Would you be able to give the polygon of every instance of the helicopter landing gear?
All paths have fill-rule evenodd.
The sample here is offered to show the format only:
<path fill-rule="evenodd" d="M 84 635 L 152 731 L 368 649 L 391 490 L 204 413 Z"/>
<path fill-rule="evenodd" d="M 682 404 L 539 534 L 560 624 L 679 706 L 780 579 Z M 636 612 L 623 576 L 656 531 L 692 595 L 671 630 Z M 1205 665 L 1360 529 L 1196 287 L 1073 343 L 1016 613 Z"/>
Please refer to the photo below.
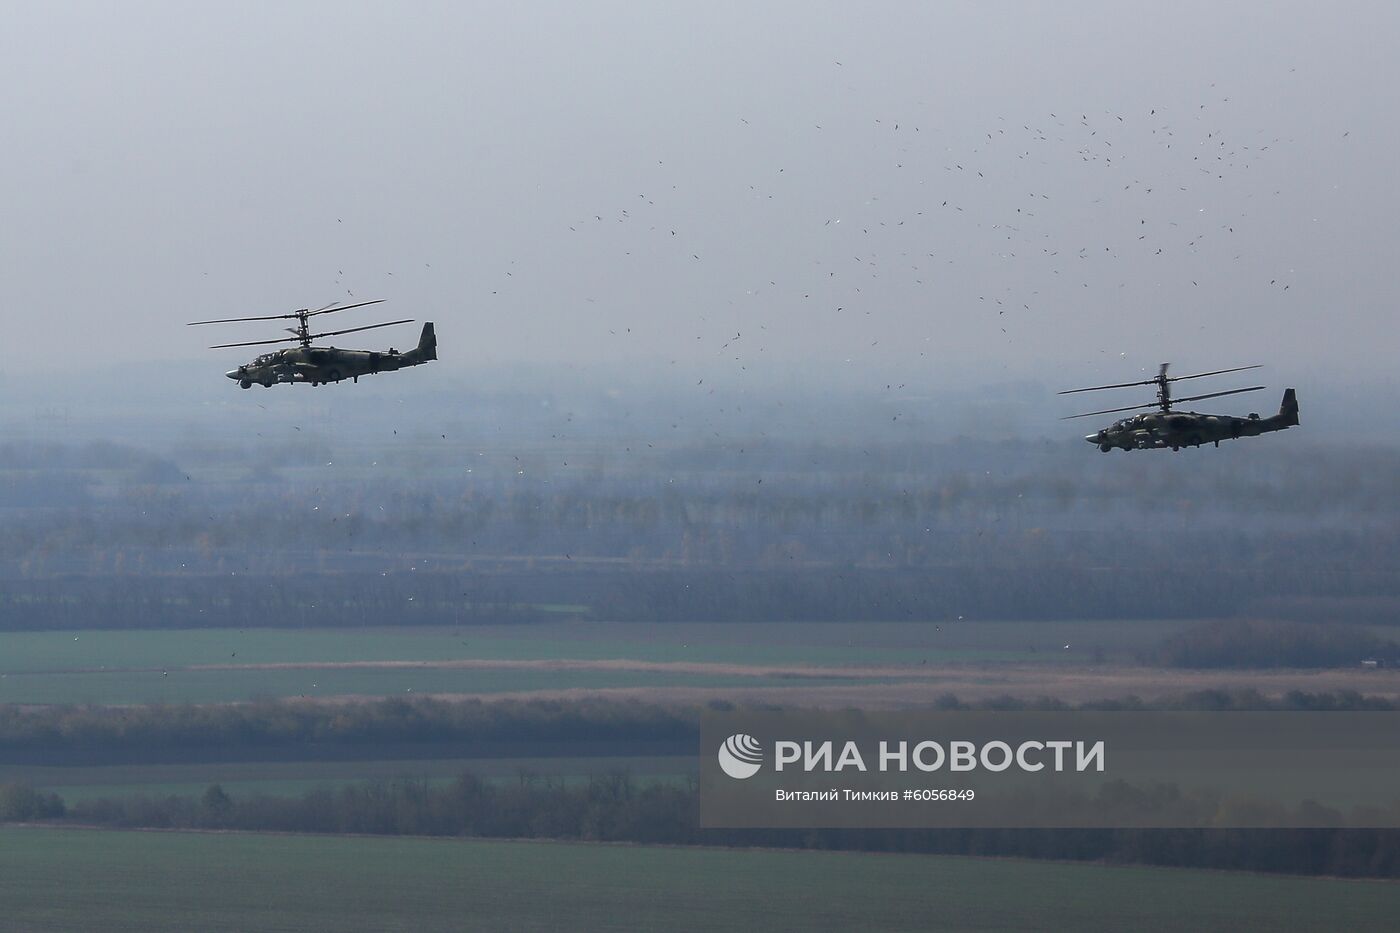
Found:
<path fill-rule="evenodd" d="M 251 380 L 244 378 L 239 381 L 240 388 L 247 389 L 251 388 L 252 384 Z"/>

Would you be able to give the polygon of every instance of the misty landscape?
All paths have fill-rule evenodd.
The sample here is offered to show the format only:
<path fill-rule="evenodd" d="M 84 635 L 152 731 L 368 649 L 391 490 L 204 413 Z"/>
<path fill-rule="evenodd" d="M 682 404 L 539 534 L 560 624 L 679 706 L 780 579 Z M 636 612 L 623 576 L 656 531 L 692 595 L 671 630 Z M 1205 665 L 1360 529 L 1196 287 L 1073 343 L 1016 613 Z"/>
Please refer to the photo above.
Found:
<path fill-rule="evenodd" d="M 661 393 L 495 394 L 432 425 L 420 414 L 370 414 L 346 437 L 304 409 L 249 436 L 206 433 L 198 423 L 164 425 L 172 439 L 142 447 L 115 439 L 0 444 L 0 493 L 6 532 L 0 551 L 5 629 L 279 627 L 475 624 L 575 620 L 642 622 L 963 622 L 968 630 L 987 620 L 1240 619 L 1311 622 L 1334 627 L 1386 626 L 1396 618 L 1400 450 L 1370 442 L 1261 439 L 1259 448 L 1100 455 L 1074 437 L 969 437 L 923 428 L 865 428 L 897 403 L 833 392 L 825 405 L 788 400 L 769 432 L 761 420 L 729 438 L 659 423 L 641 399 Z M 697 421 L 704 415 L 677 402 L 669 417 Z M 432 400 L 411 395 L 405 408 L 418 413 Z M 1081 661 L 1099 645 L 1071 646 Z M 937 651 L 939 629 L 924 636 Z"/>
<path fill-rule="evenodd" d="M 607 399 L 577 399 L 580 411 L 549 415 L 559 400 L 491 399 L 489 418 L 524 436 L 491 437 L 476 412 L 436 425 L 396 418 L 349 440 L 318 425 L 267 424 L 268 438 L 186 436 L 170 444 L 143 448 L 116 440 L 0 444 L 0 500 L 4 507 L 5 629 L 295 627 L 527 622 L 558 618 L 645 622 L 888 621 L 940 622 L 998 620 L 1265 618 L 1347 625 L 1386 625 L 1400 605 L 1396 516 L 1400 450 L 1370 444 L 1260 441 L 1272 450 L 1191 451 L 1168 460 L 1138 453 L 1103 456 L 1075 439 L 878 436 L 853 442 L 786 429 L 719 439 L 627 424 L 623 417 L 593 414 Z M 789 405 L 793 420 L 818 424 L 824 415 Z M 857 409 L 862 400 L 836 396 L 829 410 Z"/>
<path fill-rule="evenodd" d="M 1390 6 L 1216 5 L 728 4 L 689 10 L 621 4 L 181 5 L 14 7 L 0 73 L 8 125 L 0 263 L 0 930 L 734 929 L 1160 930 L 1387 929 L 1400 901 L 1400 829 L 1393 775 L 1371 768 L 1372 797 L 1303 805 L 1270 824 L 1268 789 L 1113 782 L 1061 804 L 1072 815 L 1172 809 L 1187 821 L 1105 828 L 716 829 L 702 820 L 705 717 L 750 712 L 1247 712 L 1400 715 L 1400 410 L 1395 403 L 1393 104 L 1397 15 Z M 1100 430 L 1163 399 L 1176 376 L 1177 411 L 1268 421 L 1296 391 L 1298 424 L 1282 432 L 1109 449 Z M 412 356 L 425 323 L 435 327 L 436 356 Z"/>

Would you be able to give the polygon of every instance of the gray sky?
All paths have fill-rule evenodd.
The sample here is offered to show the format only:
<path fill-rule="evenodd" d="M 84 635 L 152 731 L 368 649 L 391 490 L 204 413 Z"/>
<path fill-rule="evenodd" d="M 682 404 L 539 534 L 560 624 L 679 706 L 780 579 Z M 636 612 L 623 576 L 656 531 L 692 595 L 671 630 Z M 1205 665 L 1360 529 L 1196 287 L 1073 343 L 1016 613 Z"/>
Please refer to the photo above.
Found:
<path fill-rule="evenodd" d="M 1398 9 L 1394 4 L 820 3 L 10 4 L 0 45 L 0 110 L 5 122 L 0 269 L 9 370 L 98 369 L 116 360 L 206 360 L 215 379 L 242 351 L 205 351 L 207 344 L 276 336 L 257 325 L 185 329 L 193 318 L 267 314 L 354 297 L 390 299 L 385 316 L 436 320 L 446 375 L 507 362 L 675 366 L 733 381 L 811 362 L 877 381 L 926 382 L 934 372 L 1079 384 L 1131 375 L 1166 358 L 1189 370 L 1265 361 L 1276 383 L 1309 373 L 1392 366 L 1395 293 Z M 347 338 L 353 346 L 413 342 L 414 327 Z M 369 310 L 344 314 L 343 327 L 381 320 Z"/>

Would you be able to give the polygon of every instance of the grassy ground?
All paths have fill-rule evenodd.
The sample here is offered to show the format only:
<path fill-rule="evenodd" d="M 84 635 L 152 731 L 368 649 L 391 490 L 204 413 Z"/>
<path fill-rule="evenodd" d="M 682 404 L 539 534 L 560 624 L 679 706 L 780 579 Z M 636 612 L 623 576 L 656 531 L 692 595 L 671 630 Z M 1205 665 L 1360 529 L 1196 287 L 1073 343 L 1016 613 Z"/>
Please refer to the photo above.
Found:
<path fill-rule="evenodd" d="M 0 704 L 217 702 L 281 696 L 399 695 L 409 693 L 494 693 L 612 687 L 706 687 L 784 685 L 754 677 L 672 672 L 395 669 L 377 670 L 259 670 L 255 665 L 371 661 L 445 661 L 627 660 L 762 665 L 842 666 L 1034 661 L 1057 666 L 1099 656 L 1125 656 L 1157 640 L 1181 623 L 1121 622 L 982 622 L 936 623 L 692 624 L 657 626 L 635 624 L 568 622 L 535 625 L 449 628 L 158 630 L 0 633 Z M 232 668 L 223 670 L 190 669 L 212 665 Z"/>
<path fill-rule="evenodd" d="M 963 621 L 929 623 L 693 623 L 660 625 L 584 622 L 450 628 L 145 630 L 58 632 L 0 632 L 0 704 L 219 702 L 271 697 L 388 696 L 414 694 L 492 695 L 621 689 L 646 699 L 694 703 L 719 698 L 748 702 L 880 707 L 924 704 L 947 692 L 969 700 L 1004 695 L 1090 700 L 1134 694 L 1149 697 L 1203 689 L 1255 688 L 1263 692 L 1356 690 L 1379 695 L 1400 695 L 1400 678 L 1392 671 L 1189 671 L 1143 668 L 1134 663 L 1137 655 L 1187 624 L 1179 621 Z"/>
<path fill-rule="evenodd" d="M 1129 655 L 1181 628 L 1181 621 L 976 621 L 921 623 L 696 623 L 657 625 L 634 623 L 570 622 L 509 626 L 349 629 L 216 629 L 49 632 L 0 632 L 0 673 L 175 667 L 216 664 L 375 660 L 538 659 L 608 659 L 810 665 L 906 664 L 912 661 L 1000 660 L 1084 663 L 1087 653 L 1098 647 L 1110 656 Z"/>
<path fill-rule="evenodd" d="M 1400 905 L 1400 885 L 1198 871 L 922 856 L 668 848 L 468 840 L 119 832 L 12 828 L 0 830 L 0 928 L 30 931 L 93 929 L 112 931 L 522 930 L 936 930 L 1001 931 L 1043 929 L 1091 931 L 1390 929 Z"/>
<path fill-rule="evenodd" d="M 1181 623 L 1101 622 L 820 623 L 752 625 L 641 625 L 577 622 L 474 628 L 85 630 L 81 632 L 0 632 L 0 703 L 79 703 L 222 702 L 272 696 L 402 695 L 406 693 L 496 693 L 617 686 L 781 686 L 785 682 L 691 672 L 464 670 L 393 668 L 382 670 L 259 670 L 258 665 L 333 663 L 352 661 L 453 661 L 626 660 L 747 665 L 896 665 L 1035 660 L 1056 665 L 1084 660 L 1092 653 L 1124 654 L 1153 642 Z M 218 664 L 226 670 L 189 670 Z"/>

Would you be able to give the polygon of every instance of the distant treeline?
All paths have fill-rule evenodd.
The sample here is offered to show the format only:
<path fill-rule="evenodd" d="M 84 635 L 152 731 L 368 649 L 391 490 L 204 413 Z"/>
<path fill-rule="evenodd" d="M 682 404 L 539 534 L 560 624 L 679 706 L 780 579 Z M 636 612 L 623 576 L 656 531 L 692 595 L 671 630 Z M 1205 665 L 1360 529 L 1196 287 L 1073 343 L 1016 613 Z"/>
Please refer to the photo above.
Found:
<path fill-rule="evenodd" d="M 704 830 L 697 827 L 697 799 L 694 784 L 638 783 L 624 772 L 611 772 L 580 782 L 524 777 L 514 781 L 489 782 L 467 772 L 445 785 L 407 779 L 318 788 L 299 796 L 234 796 L 213 784 L 199 797 L 145 796 L 84 800 L 67 807 L 61 799 L 23 785 L 0 786 L 0 821 L 54 821 L 128 828 L 192 829 L 559 839 L 687 845 L 753 846 L 1084 860 L 1338 876 L 1400 877 L 1400 831 L 1349 829 L 1263 830 L 756 830 Z"/>
<path fill-rule="evenodd" d="M 1281 613 L 1288 611 L 1290 593 L 1305 601 L 1310 621 L 1351 620 L 1356 610 L 1364 622 L 1400 624 L 1400 572 L 1378 571 L 1368 576 L 1302 570 L 1283 578 L 1268 568 L 1248 567 L 1225 573 L 1198 572 L 1188 567 L 1111 567 L 1062 562 L 1013 564 L 999 557 L 986 563 L 896 568 L 859 565 L 732 568 L 589 564 L 581 567 L 563 559 L 515 569 L 193 574 L 168 573 L 72 574 L 0 581 L 0 630 L 64 630 L 96 628 L 335 627 L 530 623 L 573 616 L 607 621 L 670 622 L 859 621 L 946 620 L 958 617 L 1012 619 L 1196 618 L 1246 615 L 1265 598 Z"/>
<path fill-rule="evenodd" d="M 577 746 L 651 748 L 660 743 L 691 749 L 698 740 L 698 710 L 616 700 L 444 701 L 427 698 L 392 698 L 369 702 L 326 704 L 281 700 L 215 705 L 80 706 L 31 708 L 0 704 L 0 756 L 8 759 L 59 757 L 74 750 L 90 753 L 100 760 L 105 756 L 149 755 L 154 749 L 200 757 L 237 756 L 250 750 L 302 749 L 309 758 L 352 747 L 383 751 L 385 746 L 414 746 L 416 751 L 434 743 L 473 743 L 494 748 L 556 746 L 560 755 Z"/>
<path fill-rule="evenodd" d="M 218 469 L 183 469 L 176 460 L 120 445 L 0 446 L 0 628 L 383 625 L 530 621 L 560 607 L 583 607 L 593 618 L 656 621 L 840 620 L 982 618 L 1222 617 L 1241 614 L 1386 623 L 1400 618 L 1400 453 L 1380 450 L 1274 449 L 1269 456 L 1244 458 L 1222 448 L 1185 457 L 1095 456 L 1082 445 L 956 443 L 867 446 L 765 440 L 683 446 L 499 449 L 443 440 L 410 465 L 406 449 L 321 451 L 302 466 L 271 468 L 255 454 L 234 454 Z"/>
<path fill-rule="evenodd" d="M 1265 668 L 1355 666 L 1363 659 L 1375 659 L 1383 663 L 1400 662 L 1400 643 L 1379 637 L 1370 630 L 1350 625 L 1245 619 L 1232 619 L 1197 623 L 1166 638 L 1160 646 L 1142 656 L 1144 663 L 1183 668 Z"/>
<path fill-rule="evenodd" d="M 337 749 L 359 748 L 369 757 L 383 757 L 386 747 L 412 746 L 416 755 L 434 743 L 489 745 L 495 757 L 508 757 L 509 746 L 555 746 L 554 754 L 584 754 L 579 747 L 600 746 L 634 755 L 663 743 L 687 755 L 698 743 L 700 709 L 611 699 L 459 701 L 395 698 L 374 701 L 326 704 L 291 700 L 269 700 L 245 704 L 41 707 L 0 706 L 0 757 L 10 761 L 54 759 L 71 752 L 89 752 L 91 762 L 175 752 L 208 760 L 245 757 L 249 750 L 299 749 L 304 757 L 337 756 Z M 969 704 L 948 693 L 930 705 L 935 709 L 1144 710 L 1389 710 L 1397 707 L 1390 700 L 1351 692 L 1309 693 L 1295 690 L 1276 700 L 1252 690 L 1206 690 L 1150 702 L 1131 696 L 1072 706 L 1058 700 L 1005 697 Z M 731 709 L 730 703 L 714 701 L 713 709 Z"/>

